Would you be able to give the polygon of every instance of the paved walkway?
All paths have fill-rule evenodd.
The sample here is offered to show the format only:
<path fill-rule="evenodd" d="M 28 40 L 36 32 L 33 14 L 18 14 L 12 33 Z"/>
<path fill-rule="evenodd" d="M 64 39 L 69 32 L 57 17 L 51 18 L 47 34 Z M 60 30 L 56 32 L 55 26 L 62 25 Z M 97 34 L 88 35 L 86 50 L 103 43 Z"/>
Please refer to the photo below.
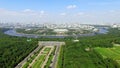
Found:
<path fill-rule="evenodd" d="M 39 41 L 38 45 L 39 45 L 36 49 L 27 56 L 23 61 L 18 64 L 15 68 L 22 68 L 22 66 L 28 61 L 26 60 L 30 58 L 30 56 L 34 55 L 34 52 L 37 52 L 42 46 L 46 46 L 44 47 L 43 48 L 38 55 L 29 66 L 28 68 L 30 68 L 33 64 L 35 61 L 35 59 L 36 61 L 41 54 L 42 56 L 42 51 L 47 47 L 51 47 L 51 49 L 47 56 L 46 57 L 45 61 L 43 63 L 42 68 L 44 68 L 44 67 L 46 64 L 48 60 L 49 56 L 54 48 L 55 45 L 57 47 L 55 53 L 55 57 L 54 55 L 52 66 L 50 67 L 55 68 L 57 61 L 58 56 L 60 47 L 61 45 L 65 45 L 65 42 L 51 41 Z"/>
<path fill-rule="evenodd" d="M 29 68 L 33 67 L 32 66 L 42 53 L 44 51 L 45 47 L 43 47 L 43 48 L 38 55 L 32 62 L 33 63 L 29 63 L 31 64 L 27 67 Z"/>
<path fill-rule="evenodd" d="M 29 66 L 28 68 L 31 68 L 32 66 L 36 61 L 37 59 L 38 61 L 38 58 L 42 55 L 47 55 L 44 62 L 43 63 L 41 67 L 41 68 L 45 68 L 44 67 L 46 64 L 49 58 L 49 56 L 52 52 L 54 48 L 54 46 L 47 46 L 43 47 L 43 48 L 38 55 L 32 62 Z M 48 54 L 43 53 L 46 51 L 43 51 L 47 48 L 51 48 Z"/>
<path fill-rule="evenodd" d="M 37 45 L 39 46 L 33 51 L 22 61 L 14 68 L 22 68 L 23 66 L 32 55 L 34 55 L 34 53 L 38 51 L 42 46 L 41 45 Z"/>
<path fill-rule="evenodd" d="M 41 68 L 45 68 L 44 67 L 46 64 L 50 56 L 50 55 L 52 52 L 54 48 L 53 46 L 50 47 L 51 49 L 46 58 Z"/>

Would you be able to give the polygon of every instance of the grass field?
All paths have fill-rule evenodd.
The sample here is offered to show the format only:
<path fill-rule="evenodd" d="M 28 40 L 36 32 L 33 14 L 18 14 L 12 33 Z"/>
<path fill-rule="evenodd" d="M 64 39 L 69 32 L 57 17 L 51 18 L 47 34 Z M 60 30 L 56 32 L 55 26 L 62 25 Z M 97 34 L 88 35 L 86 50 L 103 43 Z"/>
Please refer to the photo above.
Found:
<path fill-rule="evenodd" d="M 29 60 L 24 64 L 22 68 L 27 68 L 32 61 L 33 60 L 34 60 L 37 55 L 33 55 L 30 59 L 29 57 Z"/>
<path fill-rule="evenodd" d="M 41 55 L 35 62 L 32 67 L 33 68 L 40 68 L 41 67 L 43 62 L 44 62 L 45 58 L 46 55 Z"/>
<path fill-rule="evenodd" d="M 44 51 L 50 51 L 51 48 L 45 48 Z"/>
<path fill-rule="evenodd" d="M 45 60 L 45 59 L 47 55 L 51 49 L 52 48 L 48 48 L 48 47 L 44 49 L 42 55 L 39 56 L 37 60 L 36 60 L 32 66 L 32 68 L 40 68 Z M 32 61 L 34 60 L 37 55 L 33 55 L 23 66 L 22 68 L 27 68 Z M 39 54 L 39 50 L 40 51 L 39 49 L 38 53 L 35 54 Z"/>
<path fill-rule="evenodd" d="M 39 56 L 39 57 L 34 63 L 32 66 L 32 68 L 41 68 L 42 65 L 45 60 L 48 53 L 50 52 L 51 48 L 46 48 L 43 50 L 43 54 Z"/>
<path fill-rule="evenodd" d="M 29 64 L 34 60 L 39 53 L 43 47 L 42 47 L 35 53 L 33 53 L 35 54 L 31 56 L 27 61 L 27 63 L 26 61 L 22 68 L 28 68 Z"/>
<path fill-rule="evenodd" d="M 116 44 L 115 43 L 113 48 L 106 48 L 96 47 L 95 50 L 100 53 L 103 57 L 104 58 L 113 58 L 111 59 L 116 60 L 120 65 L 120 45 Z"/>

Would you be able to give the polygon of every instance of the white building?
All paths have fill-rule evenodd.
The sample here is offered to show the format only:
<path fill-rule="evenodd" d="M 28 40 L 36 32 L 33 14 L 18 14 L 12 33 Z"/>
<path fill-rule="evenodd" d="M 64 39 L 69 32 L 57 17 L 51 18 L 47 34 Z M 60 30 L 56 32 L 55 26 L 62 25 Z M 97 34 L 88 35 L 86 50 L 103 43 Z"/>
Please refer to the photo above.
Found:
<path fill-rule="evenodd" d="M 111 28 L 117 28 L 119 26 L 115 24 L 111 26 L 113 27 Z"/>
<path fill-rule="evenodd" d="M 63 33 L 67 32 L 69 31 L 67 29 L 54 29 L 54 33 L 55 32 L 59 34 L 65 34 Z"/>

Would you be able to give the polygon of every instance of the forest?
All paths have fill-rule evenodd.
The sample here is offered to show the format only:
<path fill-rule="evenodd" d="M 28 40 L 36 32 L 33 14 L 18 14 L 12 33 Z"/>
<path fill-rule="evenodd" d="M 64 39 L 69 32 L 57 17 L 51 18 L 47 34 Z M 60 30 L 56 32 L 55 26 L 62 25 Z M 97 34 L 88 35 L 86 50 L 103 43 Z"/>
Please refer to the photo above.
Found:
<path fill-rule="evenodd" d="M 114 47 L 113 46 L 113 43 L 120 44 L 120 31 L 118 29 L 114 29 L 110 28 L 108 33 L 106 34 L 98 34 L 94 36 L 78 37 L 79 42 L 73 42 L 74 38 L 70 37 L 64 38 L 63 39 L 59 38 L 42 38 L 32 39 L 32 41 L 27 41 L 28 38 L 20 37 L 13 37 L 6 35 L 3 34 L 3 31 L 7 29 L 0 29 L 0 67 L 3 68 L 12 68 L 18 64 L 21 61 L 32 51 L 37 47 L 37 41 L 57 41 L 65 41 L 66 43 L 66 45 L 61 47 L 60 56 L 59 54 L 58 64 L 57 68 L 120 68 L 120 66 L 116 61 L 111 58 L 103 58 L 98 52 L 94 50 L 95 47 L 110 48 Z"/>
<path fill-rule="evenodd" d="M 37 47 L 37 41 L 33 39 L 31 39 L 33 40 L 28 42 L 27 40 L 29 39 L 22 37 L 14 37 L 8 36 L 2 33 L 6 30 L 8 29 L 0 29 L 0 68 L 13 68 L 21 61 L 32 51 Z"/>
<path fill-rule="evenodd" d="M 120 44 L 120 31 L 117 29 L 111 29 L 113 28 L 109 29 L 109 30 L 108 34 L 102 34 L 104 35 L 99 34 L 95 36 L 83 37 L 78 38 L 79 42 L 73 42 L 69 40 L 66 40 L 66 46 L 64 46 L 62 51 L 61 54 L 62 58 L 59 59 L 63 61 L 60 61 L 58 68 L 120 68 L 120 64 L 119 64 L 114 60 L 111 58 L 103 58 L 99 53 L 94 50 L 95 47 L 110 48 L 114 47 L 113 46 L 113 43 Z"/>

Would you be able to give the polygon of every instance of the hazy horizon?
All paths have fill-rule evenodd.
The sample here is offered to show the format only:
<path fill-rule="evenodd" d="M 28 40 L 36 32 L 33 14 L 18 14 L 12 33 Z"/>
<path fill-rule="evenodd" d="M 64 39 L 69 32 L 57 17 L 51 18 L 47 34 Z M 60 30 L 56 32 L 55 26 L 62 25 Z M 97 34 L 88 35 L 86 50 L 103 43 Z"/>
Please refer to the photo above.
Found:
<path fill-rule="evenodd" d="M 33 22 L 38 23 L 72 23 L 89 24 L 107 24 L 116 23 L 120 23 L 120 7 L 119 9 L 120 4 L 120 0 L 87 0 L 54 0 L 49 0 L 51 1 L 45 0 L 26 0 L 21 0 L 17 1 L 13 0 L 1 0 L 0 5 L 0 21 L 3 22 L 10 22 L 29 23 Z"/>

